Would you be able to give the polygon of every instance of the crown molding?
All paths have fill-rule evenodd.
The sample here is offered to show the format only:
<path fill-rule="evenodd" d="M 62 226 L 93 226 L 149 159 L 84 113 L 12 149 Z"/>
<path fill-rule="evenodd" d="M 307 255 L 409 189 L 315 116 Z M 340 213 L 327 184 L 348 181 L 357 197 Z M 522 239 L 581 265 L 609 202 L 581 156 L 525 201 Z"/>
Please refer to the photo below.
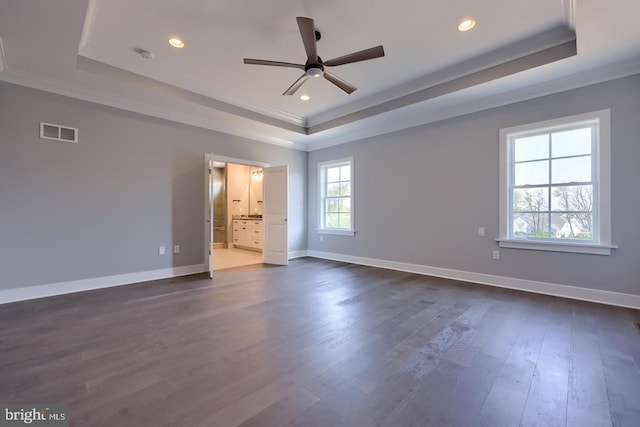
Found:
<path fill-rule="evenodd" d="M 227 99 L 219 94 L 200 95 L 189 89 L 176 86 L 154 79 L 142 76 L 132 71 L 119 68 L 111 65 L 119 62 L 113 53 L 98 49 L 89 41 L 95 20 L 96 12 L 98 5 L 97 0 L 89 0 L 78 51 L 78 60 L 76 65 L 80 68 L 89 61 L 94 62 L 87 71 L 102 75 L 118 80 L 131 80 L 131 75 L 135 75 L 142 79 L 156 82 L 160 85 L 193 94 L 203 98 L 208 99 L 207 104 L 217 104 L 218 109 L 255 120 L 263 121 L 273 119 L 285 122 L 296 127 L 295 131 L 305 134 L 308 126 L 307 118 L 264 105 L 260 105 L 248 101 L 240 103 Z M 282 128 L 288 128 L 284 124 Z M 256 115 L 264 116 L 262 118 Z"/>
<path fill-rule="evenodd" d="M 605 65 L 522 88 L 505 90 L 493 95 L 470 100 L 465 98 L 465 90 L 457 92 L 453 98 L 445 93 L 441 96 L 388 111 L 356 121 L 308 135 L 301 131 L 294 131 L 282 128 L 276 119 L 271 124 L 238 115 L 231 111 L 221 111 L 213 105 L 207 105 L 189 98 L 165 104 L 136 100 L 128 97 L 81 87 L 73 84 L 7 67 L 0 38 L 0 80 L 19 85 L 158 118 L 234 135 L 257 141 L 304 151 L 311 151 L 386 134 L 463 115 L 527 100 L 640 73 L 640 57 L 612 64 Z"/>
<path fill-rule="evenodd" d="M 303 135 L 278 126 L 255 121 L 232 113 L 223 112 L 201 104 L 196 105 L 198 112 L 192 108 L 188 111 L 175 106 L 167 106 L 117 95 L 107 92 L 84 88 L 74 84 L 15 69 L 5 68 L 0 74 L 0 80 L 10 83 L 110 107 L 206 129 L 225 133 L 257 141 L 307 152 L 307 144 L 298 137 Z"/>
<path fill-rule="evenodd" d="M 218 109 L 234 114 L 264 121 L 279 120 L 295 126 L 300 133 L 306 133 L 307 119 L 297 115 L 261 104 L 257 104 L 248 100 L 243 102 L 229 99 L 222 94 L 210 93 L 205 95 L 192 88 L 176 86 L 162 81 L 159 75 L 147 77 L 132 70 L 118 67 L 110 64 L 117 64 L 121 62 L 116 53 L 103 49 L 99 49 L 89 41 L 95 18 L 97 5 L 96 0 L 90 0 L 88 5 L 77 56 L 76 66 L 85 71 L 112 79 L 120 82 L 133 80 L 153 82 L 158 86 L 162 86 L 164 90 L 171 88 L 175 91 L 180 91 L 193 94 L 209 100 L 205 103 L 211 104 L 215 103 Z"/>
<path fill-rule="evenodd" d="M 343 130 L 339 135 L 322 138 L 311 138 L 323 134 L 311 135 L 308 144 L 308 151 L 313 151 L 395 132 L 477 112 L 545 96 L 634 75 L 640 74 L 640 57 L 633 59 L 606 65 L 536 84 L 517 89 L 509 89 L 493 95 L 470 100 L 458 99 L 448 102 L 446 97 L 414 104 L 373 117 L 369 117 L 359 122 L 344 125 Z M 331 129 L 325 132 L 331 133 Z"/>
<path fill-rule="evenodd" d="M 0 72 L 2 72 L 8 68 L 5 55 L 3 46 L 1 37 L 0 39 Z"/>
<path fill-rule="evenodd" d="M 303 117 L 263 105 L 233 102 L 223 97 L 205 95 L 186 88 L 172 85 L 151 77 L 147 77 L 132 71 L 110 65 L 110 63 L 117 63 L 116 57 L 102 51 L 98 56 L 92 43 L 86 42 L 81 48 L 76 61 L 76 68 L 83 71 L 125 84 L 131 83 L 164 93 L 170 93 L 177 98 L 191 98 L 192 102 L 209 106 L 218 110 L 269 124 L 274 124 L 279 127 L 297 132 L 302 134 L 306 133 L 307 120 Z"/>
<path fill-rule="evenodd" d="M 479 55 L 469 59 L 438 70 L 409 82 L 396 86 L 350 104 L 308 118 L 309 134 L 374 115 L 399 108 L 468 87 L 472 86 L 562 59 L 576 55 L 576 33 L 563 25 L 558 25 L 537 34 Z"/>
<path fill-rule="evenodd" d="M 564 25 L 571 29 L 575 31 L 576 26 L 575 23 L 575 11 L 576 9 L 575 0 L 562 0 L 562 18 Z"/>

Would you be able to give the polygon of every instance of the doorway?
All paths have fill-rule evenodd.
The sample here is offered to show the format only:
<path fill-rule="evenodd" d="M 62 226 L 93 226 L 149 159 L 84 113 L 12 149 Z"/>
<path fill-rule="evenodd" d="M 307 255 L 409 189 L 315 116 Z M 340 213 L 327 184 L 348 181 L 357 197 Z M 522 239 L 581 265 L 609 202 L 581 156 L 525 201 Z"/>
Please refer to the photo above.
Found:
<path fill-rule="evenodd" d="M 289 173 L 287 165 L 270 167 L 269 164 L 219 156 L 209 153 L 204 154 L 204 173 L 205 195 L 204 211 L 205 237 L 205 270 L 212 279 L 214 270 L 258 263 L 288 265 L 288 179 Z M 224 256 L 233 252 L 232 259 L 229 263 L 224 263 Z M 215 263 L 216 256 L 221 254 L 221 262 Z M 252 250 L 253 252 L 235 251 L 235 249 Z M 216 216 L 216 212 L 222 208 L 222 214 Z M 234 175 L 239 170 L 243 171 L 238 177 Z M 214 238 L 218 232 L 218 239 Z M 224 242 L 222 236 L 227 237 Z"/>
<path fill-rule="evenodd" d="M 263 263 L 262 247 L 264 230 L 262 217 L 263 213 L 263 191 L 262 184 L 263 170 L 262 166 L 254 166 L 226 161 L 214 160 L 212 177 L 213 183 L 214 230 L 213 260 L 214 271 L 224 269 Z"/>

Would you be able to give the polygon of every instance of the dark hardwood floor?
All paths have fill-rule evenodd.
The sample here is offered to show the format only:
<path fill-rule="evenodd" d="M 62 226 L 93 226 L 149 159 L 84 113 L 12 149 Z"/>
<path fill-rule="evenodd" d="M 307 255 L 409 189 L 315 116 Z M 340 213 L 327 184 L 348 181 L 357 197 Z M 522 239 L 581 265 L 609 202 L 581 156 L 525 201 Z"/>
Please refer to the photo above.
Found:
<path fill-rule="evenodd" d="M 640 426 L 640 337 L 634 323 L 640 321 L 638 311 L 354 265 L 311 259 L 298 259 L 286 267 L 253 266 L 216 272 L 214 281 L 197 276 L 139 284 L 0 306 L 0 403 L 64 403 L 70 406 L 71 425 L 78 426 L 481 426 Z"/>

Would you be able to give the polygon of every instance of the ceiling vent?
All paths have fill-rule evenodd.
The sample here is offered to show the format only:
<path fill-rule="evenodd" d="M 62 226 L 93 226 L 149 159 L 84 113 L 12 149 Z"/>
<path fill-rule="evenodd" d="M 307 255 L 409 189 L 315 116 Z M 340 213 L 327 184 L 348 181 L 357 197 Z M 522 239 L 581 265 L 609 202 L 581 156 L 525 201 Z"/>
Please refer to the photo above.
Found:
<path fill-rule="evenodd" d="M 40 122 L 40 138 L 76 143 L 78 143 L 78 129 L 59 125 Z"/>

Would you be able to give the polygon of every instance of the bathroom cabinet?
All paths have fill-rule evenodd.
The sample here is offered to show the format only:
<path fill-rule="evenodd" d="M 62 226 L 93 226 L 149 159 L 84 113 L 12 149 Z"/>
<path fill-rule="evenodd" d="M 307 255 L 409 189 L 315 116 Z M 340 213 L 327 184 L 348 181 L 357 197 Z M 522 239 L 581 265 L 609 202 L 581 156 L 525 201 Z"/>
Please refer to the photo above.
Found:
<path fill-rule="evenodd" d="M 263 246 L 262 244 L 263 240 L 263 223 L 262 219 L 257 219 L 253 218 L 251 219 L 233 219 L 233 246 L 249 249 L 261 251 Z"/>

